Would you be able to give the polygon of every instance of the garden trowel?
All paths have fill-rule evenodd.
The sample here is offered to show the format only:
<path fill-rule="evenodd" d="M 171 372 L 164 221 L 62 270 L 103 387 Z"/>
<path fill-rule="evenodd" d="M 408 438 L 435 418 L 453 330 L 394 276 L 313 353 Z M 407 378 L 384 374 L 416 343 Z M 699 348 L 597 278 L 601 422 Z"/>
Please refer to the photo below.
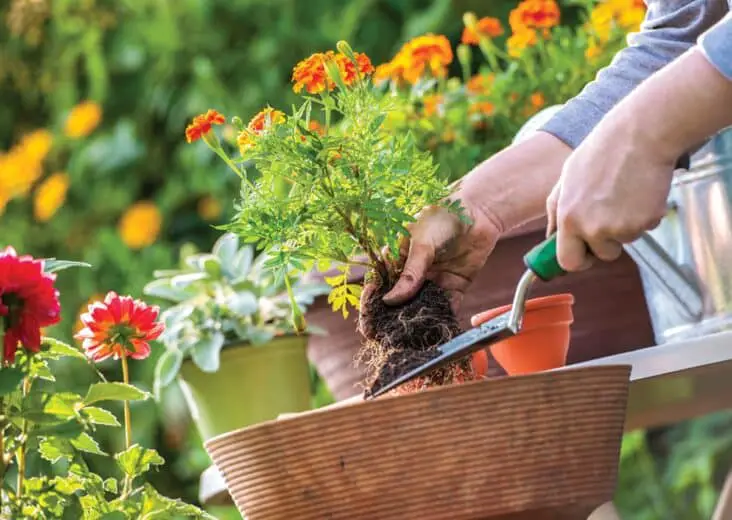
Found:
<path fill-rule="evenodd" d="M 484 323 L 461 334 L 439 347 L 439 355 L 372 392 L 370 397 L 377 397 L 407 382 L 431 372 L 449 363 L 485 348 L 486 346 L 516 334 L 521 330 L 526 301 L 531 287 L 536 279 L 548 282 L 566 273 L 558 263 L 556 251 L 556 233 L 529 251 L 524 257 L 524 262 L 527 268 L 519 281 L 515 291 L 512 305 L 510 310 Z"/>

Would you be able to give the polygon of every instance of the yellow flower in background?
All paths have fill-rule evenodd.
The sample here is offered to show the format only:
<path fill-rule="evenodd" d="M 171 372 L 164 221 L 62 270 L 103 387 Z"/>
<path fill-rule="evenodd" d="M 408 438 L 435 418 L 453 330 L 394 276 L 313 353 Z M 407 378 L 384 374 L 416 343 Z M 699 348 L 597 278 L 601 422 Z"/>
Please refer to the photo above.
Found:
<path fill-rule="evenodd" d="M 399 86 L 405 82 L 414 84 L 428 74 L 434 77 L 444 77 L 447 73 L 447 68 L 453 60 L 454 56 L 450 42 L 445 36 L 428 33 L 414 38 L 403 45 L 399 51 L 390 62 L 377 66 L 374 75 L 374 82 L 378 84 L 389 79 Z"/>
<path fill-rule="evenodd" d="M 222 208 L 220 202 L 215 198 L 209 195 L 207 195 L 199 200 L 197 207 L 197 211 L 200 217 L 205 220 L 210 222 L 218 219 L 222 212 Z"/>
<path fill-rule="evenodd" d="M 544 106 L 546 102 L 544 95 L 540 92 L 534 92 L 530 97 L 530 103 L 532 107 L 538 110 Z"/>
<path fill-rule="evenodd" d="M 102 110 L 100 105 L 92 101 L 83 101 L 72 108 L 66 120 L 64 131 L 67 136 L 71 138 L 87 137 L 100 123 L 102 116 Z"/>
<path fill-rule="evenodd" d="M 21 154 L 27 162 L 40 163 L 44 161 L 51 149 L 53 140 L 52 135 L 48 130 L 43 129 L 39 129 L 25 135 L 17 145 L 17 152 Z"/>
<path fill-rule="evenodd" d="M 443 102 L 443 96 L 439 94 L 426 94 L 422 100 L 423 104 L 424 116 L 426 117 L 430 117 L 437 114 Z"/>
<path fill-rule="evenodd" d="M 602 48 L 600 46 L 593 42 L 588 47 L 585 51 L 585 56 L 588 60 L 593 61 L 598 57 L 599 57 L 602 52 Z"/>
<path fill-rule="evenodd" d="M 595 7 L 590 14 L 590 18 L 587 29 L 594 33 L 597 38 L 602 42 L 609 41 L 613 28 L 619 28 L 627 32 L 638 31 L 646 13 L 646 7 L 642 0 L 606 0 Z"/>
<path fill-rule="evenodd" d="M 63 172 L 58 172 L 53 174 L 43 181 L 36 191 L 34 199 L 34 215 L 36 220 L 40 222 L 46 222 L 52 217 L 65 202 L 69 184 L 69 179 L 67 174 Z"/>
<path fill-rule="evenodd" d="M 519 58 L 526 48 L 536 45 L 538 39 L 536 31 L 532 29 L 524 29 L 519 32 L 514 33 L 507 41 L 506 43 L 508 54 L 512 57 Z"/>
<path fill-rule="evenodd" d="M 153 244 L 159 235 L 162 223 L 162 216 L 156 205 L 150 201 L 139 201 L 128 208 L 120 220 L 118 226 L 118 231 L 124 243 L 131 249 L 140 249 Z"/>

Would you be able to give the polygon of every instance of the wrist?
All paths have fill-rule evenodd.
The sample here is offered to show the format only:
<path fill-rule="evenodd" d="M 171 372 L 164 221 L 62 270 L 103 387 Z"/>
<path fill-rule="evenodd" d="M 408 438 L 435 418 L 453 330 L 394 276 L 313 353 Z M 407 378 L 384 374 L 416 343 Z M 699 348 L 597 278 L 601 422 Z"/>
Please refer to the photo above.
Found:
<path fill-rule="evenodd" d="M 562 168 L 573 149 L 553 135 L 539 131 L 530 137 L 505 149 L 477 166 L 458 183 L 454 192 L 454 197 L 460 199 L 473 220 L 491 227 L 498 233 L 502 235 L 529 222 L 535 221 L 545 215 L 546 199 L 561 175 Z"/>

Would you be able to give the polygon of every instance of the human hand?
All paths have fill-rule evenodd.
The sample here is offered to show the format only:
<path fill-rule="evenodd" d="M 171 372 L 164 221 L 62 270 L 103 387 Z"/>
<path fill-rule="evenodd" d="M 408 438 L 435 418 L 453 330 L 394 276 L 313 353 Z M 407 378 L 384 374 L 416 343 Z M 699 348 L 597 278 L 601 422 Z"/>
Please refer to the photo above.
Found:
<path fill-rule="evenodd" d="M 560 265 L 568 272 L 581 271 L 591 266 L 595 259 L 614 261 L 622 254 L 622 244 L 634 241 L 644 232 L 657 226 L 666 213 L 666 203 L 676 162 L 651 143 L 617 127 L 618 118 L 610 118 L 600 123 L 586 139 L 570 156 L 565 164 L 560 178 L 547 199 L 548 235 L 557 230 L 557 257 Z"/>

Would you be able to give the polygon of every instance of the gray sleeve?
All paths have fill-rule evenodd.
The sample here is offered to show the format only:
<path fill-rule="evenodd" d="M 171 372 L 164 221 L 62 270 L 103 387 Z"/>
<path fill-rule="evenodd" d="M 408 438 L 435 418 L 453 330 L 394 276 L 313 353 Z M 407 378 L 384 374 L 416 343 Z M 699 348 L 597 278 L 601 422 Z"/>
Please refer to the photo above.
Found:
<path fill-rule="evenodd" d="M 541 128 L 574 148 L 580 144 L 608 111 L 645 79 L 695 45 L 700 36 L 723 18 L 727 9 L 726 0 L 647 0 L 647 11 L 640 32 L 628 35 L 628 46 L 619 52 L 608 66 L 600 71 L 592 82 L 588 83 L 578 95 L 566 103 L 560 111 Z M 711 34 L 706 35 L 707 50 L 720 57 L 718 61 L 730 65 L 728 34 Z"/>
<path fill-rule="evenodd" d="M 724 19 L 702 35 L 699 41 L 700 48 L 710 62 L 719 72 L 732 81 L 732 11 Z"/>

